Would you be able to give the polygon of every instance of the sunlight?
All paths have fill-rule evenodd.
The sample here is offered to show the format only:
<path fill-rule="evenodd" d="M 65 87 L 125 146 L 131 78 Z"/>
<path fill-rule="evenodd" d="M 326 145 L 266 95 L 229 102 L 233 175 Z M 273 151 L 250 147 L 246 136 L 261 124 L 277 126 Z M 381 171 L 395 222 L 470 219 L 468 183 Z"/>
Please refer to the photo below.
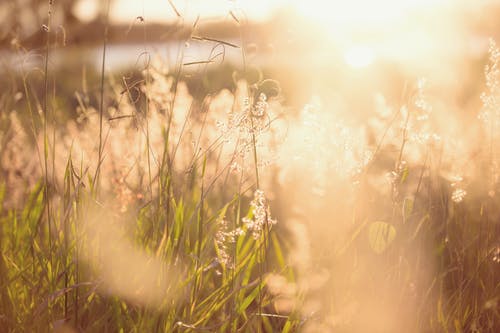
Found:
<path fill-rule="evenodd" d="M 349 1 L 337 0 L 330 1 L 316 0 L 304 1 L 298 0 L 294 0 L 294 5 L 301 14 L 318 22 L 323 26 L 331 33 L 339 33 L 352 32 L 357 30 L 376 29 L 381 29 L 391 26 L 394 28 L 394 23 L 403 20 L 413 12 L 432 8 L 445 5 L 451 0 L 381 0 L 377 1 L 367 0 L 353 0 Z"/>
<path fill-rule="evenodd" d="M 73 10 L 76 16 L 83 22 L 89 22 L 91 21 L 98 15 L 99 7 L 98 3 L 96 1 L 88 0 L 79 0 L 81 1 L 77 2 Z"/>
<path fill-rule="evenodd" d="M 352 47 L 348 49 L 344 53 L 344 61 L 350 66 L 354 68 L 363 68 L 368 66 L 372 64 L 375 59 L 375 54 L 372 48 L 362 45 L 358 45 Z"/>
<path fill-rule="evenodd" d="M 201 19 L 214 18 L 221 18 L 229 16 L 229 11 L 244 12 L 245 16 L 253 20 L 264 20 L 281 1 L 257 0 L 250 1 L 204 0 L 192 0 L 190 1 L 173 1 L 172 3 L 181 16 L 181 20 L 186 22 L 195 21 L 199 14 Z M 117 22 L 124 22 L 128 23 L 140 15 L 144 17 L 149 22 L 171 22 L 179 19 L 168 1 L 164 0 L 150 0 L 146 1 L 126 0 L 115 0 L 112 5 L 112 10 L 110 13 L 111 20 Z M 87 2 L 92 0 L 80 0 L 80 1 Z"/>
<path fill-rule="evenodd" d="M 320 40 L 323 48 L 339 49 L 346 64 L 354 69 L 364 68 L 372 63 L 375 59 L 405 64 L 407 69 L 415 69 L 434 65 L 436 59 L 449 59 L 454 57 L 457 49 L 461 48 L 461 41 L 456 39 L 457 33 L 462 26 L 456 10 L 464 7 L 468 0 L 384 0 L 375 1 L 369 0 L 356 0 L 348 1 L 334 0 L 330 1 L 316 0 L 305 1 L 293 0 L 293 5 L 298 13 L 312 22 L 322 32 L 314 37 Z"/>
<path fill-rule="evenodd" d="M 500 203 L 500 0 L 0 0 L 0 137 L 0 332 L 9 332 L 277 332 L 500 332 L 498 287 Z"/>

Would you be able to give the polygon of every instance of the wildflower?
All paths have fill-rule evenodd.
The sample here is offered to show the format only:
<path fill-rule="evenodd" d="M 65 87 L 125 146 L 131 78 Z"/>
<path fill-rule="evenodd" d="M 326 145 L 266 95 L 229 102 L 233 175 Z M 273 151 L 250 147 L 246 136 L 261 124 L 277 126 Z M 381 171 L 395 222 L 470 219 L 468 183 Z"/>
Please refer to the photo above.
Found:
<path fill-rule="evenodd" d="M 462 202 L 465 197 L 467 193 L 464 189 L 458 188 L 454 190 L 452 194 L 452 200 L 457 203 Z"/>
<path fill-rule="evenodd" d="M 436 143 L 440 141 L 440 136 L 433 132 L 431 128 L 430 117 L 433 110 L 432 106 L 428 101 L 425 91 L 427 84 L 427 79 L 422 78 L 417 81 L 416 91 L 413 100 L 414 107 L 411 112 L 413 112 L 412 119 L 408 118 L 404 126 L 408 133 L 408 136 L 411 142 L 419 143 L 423 144 Z"/>
<path fill-rule="evenodd" d="M 268 103 L 268 99 L 266 93 L 260 93 L 254 102 L 253 98 L 245 97 L 241 98 L 242 103 L 227 112 L 227 121 L 216 120 L 215 127 L 222 141 L 226 146 L 225 150 L 229 154 L 228 158 L 231 160 L 227 165 L 231 165 L 230 172 L 241 172 L 241 166 L 248 156 L 252 155 L 254 149 L 258 147 L 267 147 L 266 152 L 272 153 L 269 148 L 273 144 L 268 141 L 272 140 L 274 133 L 269 132 L 271 115 L 272 111 Z M 265 162 L 260 155 L 261 158 L 260 163 Z"/>
<path fill-rule="evenodd" d="M 230 172 L 233 173 L 237 173 L 239 174 L 242 170 L 242 168 L 240 164 L 236 162 L 233 162 L 230 166 Z"/>
<path fill-rule="evenodd" d="M 495 193 L 495 188 L 499 182 L 499 177 L 498 156 L 496 152 L 500 126 L 500 50 L 494 41 L 490 39 L 489 56 L 489 63 L 485 68 L 486 83 L 487 91 L 481 94 L 481 99 L 483 103 L 483 107 L 478 117 L 484 124 L 485 128 L 488 133 L 490 143 L 489 145 L 491 165 L 490 166 L 489 183 L 490 188 L 487 194 L 492 197 Z"/>
<path fill-rule="evenodd" d="M 429 114 L 430 114 L 432 110 L 432 106 L 427 102 L 425 94 L 425 88 L 427 84 L 427 80 L 424 78 L 422 78 L 418 80 L 417 85 L 417 91 L 414 103 L 418 111 L 417 120 L 421 121 L 426 120 L 429 118 Z"/>
<path fill-rule="evenodd" d="M 465 189 L 464 190 L 462 185 L 463 179 L 460 175 L 456 175 L 452 177 L 451 181 L 451 186 L 453 189 L 453 191 L 451 195 L 451 199 L 456 203 L 462 202 L 466 195 L 467 195 L 467 191 Z"/>
<path fill-rule="evenodd" d="M 248 230 L 252 232 L 252 236 L 256 239 L 260 238 L 261 233 L 264 228 L 268 228 L 278 222 L 276 220 L 271 218 L 270 208 L 268 204 L 263 191 L 259 189 L 257 189 L 254 194 L 254 198 L 250 204 L 252 210 L 253 216 L 252 218 L 246 217 L 241 220 Z"/>
<path fill-rule="evenodd" d="M 264 93 L 260 93 L 257 103 L 256 103 L 254 108 L 252 110 L 252 115 L 255 117 L 260 117 L 264 116 L 267 110 L 268 105 L 267 101 L 267 97 Z"/>
<path fill-rule="evenodd" d="M 500 263 L 500 246 L 495 246 L 492 250 L 492 259 L 494 263 Z"/>
<path fill-rule="evenodd" d="M 499 114 L 498 109 L 500 105 L 499 95 L 500 91 L 500 84 L 499 80 L 500 76 L 500 70 L 499 66 L 500 58 L 500 50 L 494 41 L 490 39 L 489 55 L 490 53 L 489 61 L 491 63 L 485 66 L 486 86 L 489 91 L 481 93 L 481 99 L 483 103 L 483 109 L 479 116 L 479 118 L 487 124 L 491 122 L 495 122 L 495 118 L 498 118 Z"/>
<path fill-rule="evenodd" d="M 224 265 L 231 268 L 235 265 L 232 257 L 230 254 L 230 248 L 231 244 L 236 242 L 236 238 L 244 234 L 244 230 L 239 227 L 233 230 L 229 230 L 229 226 L 225 217 L 221 217 L 217 220 L 217 224 L 219 228 L 215 236 L 215 241 L 217 245 L 219 252 L 219 262 Z"/>

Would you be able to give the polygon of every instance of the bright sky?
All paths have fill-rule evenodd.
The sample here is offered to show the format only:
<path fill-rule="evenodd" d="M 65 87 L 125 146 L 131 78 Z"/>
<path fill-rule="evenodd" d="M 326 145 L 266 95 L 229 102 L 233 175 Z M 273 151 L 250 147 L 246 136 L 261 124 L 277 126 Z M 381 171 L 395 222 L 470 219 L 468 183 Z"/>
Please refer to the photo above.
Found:
<path fill-rule="evenodd" d="M 451 45 L 459 34 L 464 25 L 463 19 L 455 14 L 460 11 L 472 17 L 486 4 L 496 0 L 282 0 L 114 0 L 110 13 L 113 22 L 131 23 L 140 15 L 149 23 L 156 22 L 168 23 L 178 19 L 170 3 L 172 2 L 186 24 L 194 22 L 199 14 L 201 20 L 228 18 L 231 10 L 241 18 L 243 14 L 250 20 L 265 20 L 279 7 L 292 6 L 296 11 L 320 26 L 332 42 L 344 50 L 345 61 L 353 67 L 363 67 L 368 65 L 379 56 L 388 57 L 413 57 L 422 62 L 422 56 L 431 52 L 438 53 L 440 49 L 447 52 L 453 51 Z M 77 12 L 82 16 L 93 17 L 97 10 L 98 0 L 81 0 Z"/>
<path fill-rule="evenodd" d="M 185 20 L 193 20 L 199 15 L 203 18 L 226 17 L 230 10 L 244 13 L 250 19 L 266 19 L 277 7 L 292 6 L 305 16 L 329 26 L 348 28 L 361 25 L 368 26 L 386 24 L 403 19 L 407 16 L 417 11 L 432 11 L 437 8 L 472 6 L 478 7 L 483 4 L 499 0 L 112 0 L 113 5 L 110 12 L 113 21 L 129 22 L 140 15 L 150 22 L 168 22 L 176 19 L 176 15 L 169 2 L 173 4 Z M 103 4 L 105 0 L 80 0 L 77 12 L 83 18 L 95 15 L 99 1 Z"/>
<path fill-rule="evenodd" d="M 227 0 L 172 0 L 172 3 L 186 21 L 195 20 L 199 14 L 202 18 L 218 18 L 227 16 L 230 10 L 236 10 L 243 11 L 248 18 L 256 20 L 264 19 L 271 14 L 274 9 L 287 2 L 284 0 L 253 0 L 249 1 Z M 137 17 L 142 16 L 149 22 L 169 22 L 176 19 L 176 14 L 172 8 L 168 0 L 114 0 L 110 13 L 111 21 L 128 23 Z M 90 19 L 94 17 L 98 10 L 98 0 L 80 0 L 77 10 L 78 15 L 84 19 Z"/>

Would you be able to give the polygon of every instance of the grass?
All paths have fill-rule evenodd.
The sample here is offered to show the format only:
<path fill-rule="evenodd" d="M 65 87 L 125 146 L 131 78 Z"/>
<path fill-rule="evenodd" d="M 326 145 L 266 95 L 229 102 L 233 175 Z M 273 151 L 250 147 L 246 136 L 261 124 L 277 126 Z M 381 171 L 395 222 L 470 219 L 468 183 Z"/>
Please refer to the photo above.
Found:
<path fill-rule="evenodd" d="M 50 70 L 50 42 L 48 38 L 42 79 L 23 72 L 11 84 L 12 93 L 2 95 L 0 101 L 0 165 L 0 332 L 8 332 L 362 332 L 495 332 L 500 328 L 498 267 L 499 260 L 500 184 L 499 179 L 498 50 L 492 41 L 483 104 L 475 132 L 481 143 L 466 144 L 470 137 L 449 136 L 438 123 L 423 80 L 407 86 L 398 106 L 379 101 L 372 116 L 361 124 L 349 125 L 349 118 L 330 113 L 314 102 L 295 112 L 284 107 L 279 83 L 259 75 L 253 82 L 235 79 L 243 75 L 236 72 L 228 88 L 202 95 L 215 50 L 239 46 L 192 34 L 195 41 L 215 43 L 210 59 L 196 63 L 184 61 L 181 47 L 173 71 L 149 55 L 141 74 L 120 77 L 105 72 L 106 32 L 101 73 L 90 73 L 99 86 L 90 90 L 85 80 L 76 95 L 77 110 L 69 110 L 56 85 L 61 75 Z M 184 67 L 192 67 L 189 90 L 183 78 Z M 50 37 L 50 13 L 47 28 Z"/>

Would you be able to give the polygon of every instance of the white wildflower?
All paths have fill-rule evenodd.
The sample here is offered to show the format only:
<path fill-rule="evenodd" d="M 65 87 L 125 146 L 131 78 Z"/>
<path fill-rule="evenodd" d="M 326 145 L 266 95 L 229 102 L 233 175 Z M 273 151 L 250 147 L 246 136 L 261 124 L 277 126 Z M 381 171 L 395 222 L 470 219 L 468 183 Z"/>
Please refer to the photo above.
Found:
<path fill-rule="evenodd" d="M 456 188 L 452 193 L 452 200 L 457 203 L 462 202 L 465 197 L 467 193 L 464 189 L 458 188 Z"/>
<path fill-rule="evenodd" d="M 278 222 L 276 220 L 271 218 L 270 208 L 268 204 L 263 191 L 258 189 L 254 194 L 254 198 L 250 204 L 253 214 L 252 218 L 243 217 L 242 221 L 248 230 L 252 232 L 254 239 L 258 239 L 260 236 L 263 229 L 268 228 Z"/>
<path fill-rule="evenodd" d="M 231 244 L 235 243 L 238 237 L 244 234 L 243 229 L 238 227 L 230 231 L 227 221 L 224 217 L 220 217 L 217 221 L 218 229 L 215 235 L 215 241 L 217 245 L 219 252 L 219 256 L 218 261 L 227 267 L 232 268 L 234 267 L 234 262 L 233 258 L 230 253 L 231 249 Z"/>

